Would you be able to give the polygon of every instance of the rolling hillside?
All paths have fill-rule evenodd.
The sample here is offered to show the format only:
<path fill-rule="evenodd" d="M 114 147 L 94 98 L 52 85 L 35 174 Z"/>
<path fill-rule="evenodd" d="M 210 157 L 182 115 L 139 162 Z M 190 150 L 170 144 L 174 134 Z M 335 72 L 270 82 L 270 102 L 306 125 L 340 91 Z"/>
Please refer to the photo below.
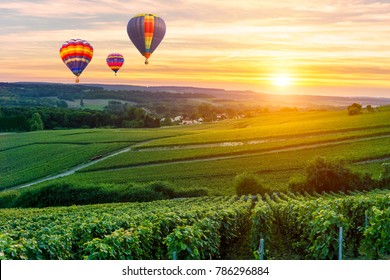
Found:
<path fill-rule="evenodd" d="M 370 97 L 368 93 L 366 97 L 315 96 L 313 95 L 279 95 L 255 92 L 251 91 L 237 91 L 212 88 L 183 87 L 173 86 L 159 86 L 151 87 L 126 85 L 93 84 L 75 85 L 71 84 L 37 83 L 0 83 L 0 106 L 32 106 L 37 105 L 37 98 L 40 98 L 39 104 L 47 106 L 56 106 L 56 102 L 60 100 L 64 100 L 69 103 L 70 108 L 77 105 L 71 102 L 78 99 L 82 96 L 86 99 L 93 100 L 120 100 L 137 104 L 150 104 L 156 102 L 163 103 L 167 100 L 175 100 L 180 103 L 185 100 L 189 102 L 196 100 L 195 104 L 204 102 L 207 103 L 211 101 L 216 105 L 223 106 L 227 104 L 232 104 L 239 103 L 246 106 L 264 106 L 272 108 L 290 107 L 313 108 L 345 107 L 355 102 L 365 105 L 377 106 L 390 104 L 390 98 Z M 91 103 L 92 108 L 102 108 L 100 103 L 105 101 L 97 102 L 100 107 L 96 107 L 96 101 Z"/>
<path fill-rule="evenodd" d="M 1 134 L 2 142 L 0 157 L 1 174 L 0 185 L 3 190 L 22 187 L 27 183 L 46 178 L 45 182 L 17 190 L 21 192 L 37 189 L 43 186 L 69 184 L 76 187 L 100 187 L 105 188 L 109 185 L 125 188 L 134 184 L 148 184 L 156 181 L 169 183 L 177 192 L 190 193 L 197 189 L 206 190 L 209 195 L 230 195 L 235 193 L 233 182 L 234 176 L 248 171 L 259 175 L 263 184 L 271 191 L 285 191 L 292 179 L 302 177 L 308 164 L 319 155 L 331 159 L 343 159 L 352 169 L 377 178 L 382 170 L 381 163 L 388 162 L 390 155 L 390 107 L 381 107 L 379 112 L 350 116 L 344 111 L 281 112 L 273 113 L 265 113 L 257 117 L 228 120 L 198 125 L 151 129 L 107 129 L 46 131 L 9 134 Z M 33 162 L 19 160 L 22 158 L 35 158 Z M 91 162 L 91 158 L 99 155 L 99 160 Z M 76 166 L 75 172 L 68 172 Z M 8 196 L 5 191 L 1 196 Z M 50 179 L 52 175 L 57 179 Z"/>

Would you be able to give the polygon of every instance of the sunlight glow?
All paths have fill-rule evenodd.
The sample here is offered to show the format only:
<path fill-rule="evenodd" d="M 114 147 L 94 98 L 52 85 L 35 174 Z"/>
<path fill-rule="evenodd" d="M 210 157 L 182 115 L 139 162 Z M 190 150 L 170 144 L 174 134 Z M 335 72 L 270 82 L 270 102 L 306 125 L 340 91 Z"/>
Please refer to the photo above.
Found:
<path fill-rule="evenodd" d="M 366 0 L 343 1 L 333 0 L 291 0 L 283 1 L 249 0 L 242 1 L 232 0 L 217 1 L 199 0 L 171 0 L 169 6 L 158 0 L 140 1 L 96 0 L 51 1 L 47 0 L 0 0 L 0 25 L 7 28 L 0 28 L 0 59 L 4 67 L 0 67 L 0 77 L 3 82 L 55 82 L 74 83 L 74 76 L 59 57 L 59 49 L 67 39 L 80 38 L 87 40 L 94 48 L 94 57 L 80 78 L 83 83 L 118 83 L 148 86 L 181 86 L 215 88 L 230 90 L 249 90 L 272 93 L 336 95 L 371 95 L 390 96 L 390 35 L 390 1 Z M 161 16 L 167 24 L 167 34 L 151 58 L 149 67 L 145 67 L 143 57 L 132 43 L 126 31 L 128 21 L 135 14 L 148 11 Z M 119 52 L 126 58 L 117 78 L 106 65 L 106 56 L 113 52 Z"/>
<path fill-rule="evenodd" d="M 285 87 L 291 85 L 293 80 L 292 79 L 292 78 L 286 75 L 278 75 L 271 78 L 272 84 L 273 84 L 279 87 Z"/>

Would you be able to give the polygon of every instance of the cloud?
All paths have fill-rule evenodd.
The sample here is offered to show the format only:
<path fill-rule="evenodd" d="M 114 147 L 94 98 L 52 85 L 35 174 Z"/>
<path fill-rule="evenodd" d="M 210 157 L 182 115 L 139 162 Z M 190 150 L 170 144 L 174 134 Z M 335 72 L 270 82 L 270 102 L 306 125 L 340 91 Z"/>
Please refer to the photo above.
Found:
<path fill-rule="evenodd" d="M 227 81 L 236 87 L 259 88 L 255 84 L 266 80 L 267 75 L 280 71 L 290 71 L 301 83 L 334 84 L 366 83 L 371 86 L 375 84 L 384 86 L 387 79 L 390 53 L 390 1 L 358 0 L 287 0 L 281 1 L 241 0 L 173 0 L 168 2 L 155 0 L 138 1 L 132 0 L 122 1 L 116 0 L 26 1 L 4 1 L 0 3 L 0 59 L 7 68 L 0 69 L 0 76 L 20 80 L 24 77 L 34 79 L 62 79 L 67 70 L 59 59 L 58 50 L 63 42 L 71 38 L 82 38 L 88 40 L 95 48 L 94 58 L 84 75 L 88 76 L 96 82 L 107 81 L 106 74 L 105 56 L 111 51 L 122 52 L 126 59 L 122 77 L 130 82 L 138 81 L 148 83 L 174 84 L 175 79 L 180 83 L 211 83 L 222 84 Z M 142 57 L 133 46 L 126 33 L 127 22 L 134 15 L 143 12 L 156 13 L 166 21 L 167 33 L 161 45 L 152 56 L 150 68 L 145 68 Z"/>

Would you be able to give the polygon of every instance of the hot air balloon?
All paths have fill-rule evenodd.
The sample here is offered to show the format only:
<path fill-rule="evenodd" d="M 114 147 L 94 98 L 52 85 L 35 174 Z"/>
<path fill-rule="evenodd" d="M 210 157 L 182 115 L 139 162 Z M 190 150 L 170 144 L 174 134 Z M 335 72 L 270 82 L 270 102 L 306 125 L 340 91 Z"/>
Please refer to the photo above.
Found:
<path fill-rule="evenodd" d="M 108 55 L 106 59 L 107 65 L 115 72 L 115 76 L 117 75 L 117 71 L 121 68 L 124 62 L 124 58 L 122 54 L 116 53 L 112 53 Z"/>
<path fill-rule="evenodd" d="M 91 60 L 93 55 L 93 48 L 87 41 L 80 39 L 71 39 L 65 42 L 60 49 L 60 56 L 63 61 L 76 77 L 75 83 L 78 83 L 80 75 L 87 66 Z"/>
<path fill-rule="evenodd" d="M 151 55 L 161 42 L 164 37 L 166 31 L 166 27 L 165 23 L 163 19 L 153 14 L 139 14 L 130 19 L 127 26 L 127 32 L 130 39 L 135 46 L 139 51 L 146 59 L 144 64 L 148 64 L 148 60 Z"/>

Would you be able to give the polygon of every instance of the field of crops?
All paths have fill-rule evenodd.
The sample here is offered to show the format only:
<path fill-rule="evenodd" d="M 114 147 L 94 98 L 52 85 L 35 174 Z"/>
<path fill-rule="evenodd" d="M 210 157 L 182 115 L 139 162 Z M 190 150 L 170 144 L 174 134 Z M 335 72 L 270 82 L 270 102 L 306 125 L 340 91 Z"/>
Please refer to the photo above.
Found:
<path fill-rule="evenodd" d="M 274 151 L 284 151 L 289 149 L 312 148 L 314 146 L 348 144 L 369 139 L 376 139 L 390 137 L 390 127 L 360 130 L 362 129 L 339 133 L 334 132 L 332 133 L 314 136 L 301 135 L 297 134 L 290 138 L 265 138 L 247 141 L 224 142 L 214 143 L 207 143 L 191 145 L 182 145 L 154 147 L 149 148 L 135 145 L 131 151 L 122 154 L 98 163 L 82 170 L 85 171 L 90 171 L 119 168 L 143 165 L 149 164 L 208 158 L 225 157 L 241 155 L 247 155 L 271 152 Z M 378 155 L 381 156 L 381 151 Z"/>
<path fill-rule="evenodd" d="M 322 111 L 265 113 L 256 117 L 222 121 L 207 124 L 156 129 L 102 129 L 47 131 L 11 134 L 0 134 L 0 190 L 68 170 L 75 166 L 88 162 L 96 155 L 106 155 L 127 147 L 131 147 L 130 151 L 105 159 L 81 170 L 75 174 L 48 183 L 65 182 L 81 184 L 128 184 L 132 182 L 146 183 L 157 180 L 169 182 L 179 189 L 198 188 L 207 188 L 210 195 L 234 195 L 232 180 L 237 174 L 248 171 L 259 174 L 264 184 L 271 189 L 282 191 L 286 189 L 291 178 L 302 176 L 308 163 L 318 156 L 342 159 L 349 163 L 351 168 L 360 172 L 369 172 L 374 178 L 378 177 L 381 171 L 380 163 L 387 162 L 390 156 L 390 107 L 381 107 L 379 111 L 355 116 L 348 116 L 345 111 Z"/>
<path fill-rule="evenodd" d="M 386 107 L 381 107 L 381 111 L 370 114 L 364 114 L 351 117 L 347 115 L 345 111 L 333 111 L 287 112 L 269 113 L 257 117 L 223 121 L 211 124 L 206 127 L 202 126 L 196 126 L 184 129 L 193 132 L 189 135 L 184 135 L 172 138 L 160 139 L 139 145 L 141 147 L 147 147 L 185 145 L 205 143 L 228 142 L 276 138 L 282 138 L 287 139 L 296 137 L 311 136 L 316 137 L 323 134 L 342 133 L 344 132 L 380 128 L 389 128 L 390 124 L 390 106 Z"/>
<path fill-rule="evenodd" d="M 234 193 L 233 179 L 236 175 L 246 171 L 254 172 L 260 175 L 265 186 L 281 191 L 286 189 L 291 177 L 303 175 L 306 165 L 317 156 L 324 156 L 330 158 L 342 158 L 351 163 L 358 161 L 375 158 L 389 157 L 390 136 L 385 138 L 371 139 L 363 141 L 351 141 L 343 143 L 338 143 L 312 148 L 296 149 L 263 153 L 244 154 L 236 157 L 214 158 L 203 160 L 174 161 L 168 164 L 157 164 L 134 166 L 130 168 L 78 173 L 63 179 L 68 182 L 103 183 L 109 182 L 123 184 L 129 181 L 137 182 L 160 181 L 166 181 L 174 183 L 179 188 L 200 186 L 209 188 L 210 194 L 230 195 Z M 381 169 L 377 169 L 374 175 L 378 176 Z M 167 157 L 170 151 L 165 151 Z"/>
<path fill-rule="evenodd" d="M 172 259 L 175 253 L 177 258 L 208 259 L 212 257 L 217 258 L 221 253 L 221 247 L 230 246 L 239 234 L 250 213 L 251 201 L 247 200 L 238 200 L 234 197 L 216 197 L 209 198 L 178 200 L 143 203 L 112 204 L 91 206 L 43 209 L 37 210 L 0 210 L 1 231 L 0 238 L 0 250 L 5 258 L 18 259 Z"/>
<path fill-rule="evenodd" d="M 266 240 L 266 258 L 272 259 L 279 257 L 278 248 L 272 243 L 278 233 L 283 235 L 285 242 L 289 243 L 290 253 L 304 259 L 333 259 L 337 250 L 338 227 L 343 226 L 345 230 L 345 258 L 376 259 L 387 258 L 390 253 L 390 232 L 389 228 L 390 208 L 390 191 L 379 190 L 368 193 L 339 194 L 311 196 L 298 195 L 290 193 L 261 197 L 229 197 L 197 198 L 140 203 L 109 204 L 35 209 L 14 209 L 0 210 L 0 258 L 5 259 L 216 259 L 234 257 L 228 250 L 238 244 L 245 244 L 244 240 L 250 237 L 252 241 L 246 249 L 253 259 L 257 254 L 258 243 L 261 237 Z M 365 213 L 368 217 L 365 225 Z M 292 254 L 284 257 L 291 258 Z"/>
<path fill-rule="evenodd" d="M 122 148 L 131 146 L 142 141 L 146 141 L 160 137 L 167 137 L 180 134 L 181 132 L 165 130 L 127 130 L 105 129 L 82 129 L 78 130 L 45 131 L 22 133 L 0 134 L 0 190 L 15 185 L 30 181 L 69 169 L 74 166 L 87 162 L 93 157 L 97 155 L 105 155 Z"/>
<path fill-rule="evenodd" d="M 355 193 L 350 196 L 335 194 L 297 196 L 291 193 L 285 194 L 275 194 L 271 197 L 266 195 L 264 199 L 255 206 L 252 216 L 253 221 L 252 234 L 252 249 L 258 248 L 260 238 L 264 238 L 268 244 L 269 258 L 274 258 L 279 255 L 276 249 L 272 250 L 272 238 L 276 239 L 280 236 L 292 255 L 307 259 L 337 259 L 339 250 L 339 228 L 343 227 L 343 239 L 342 243 L 343 259 L 367 259 L 390 258 L 390 192 L 382 190 L 368 193 Z"/>

